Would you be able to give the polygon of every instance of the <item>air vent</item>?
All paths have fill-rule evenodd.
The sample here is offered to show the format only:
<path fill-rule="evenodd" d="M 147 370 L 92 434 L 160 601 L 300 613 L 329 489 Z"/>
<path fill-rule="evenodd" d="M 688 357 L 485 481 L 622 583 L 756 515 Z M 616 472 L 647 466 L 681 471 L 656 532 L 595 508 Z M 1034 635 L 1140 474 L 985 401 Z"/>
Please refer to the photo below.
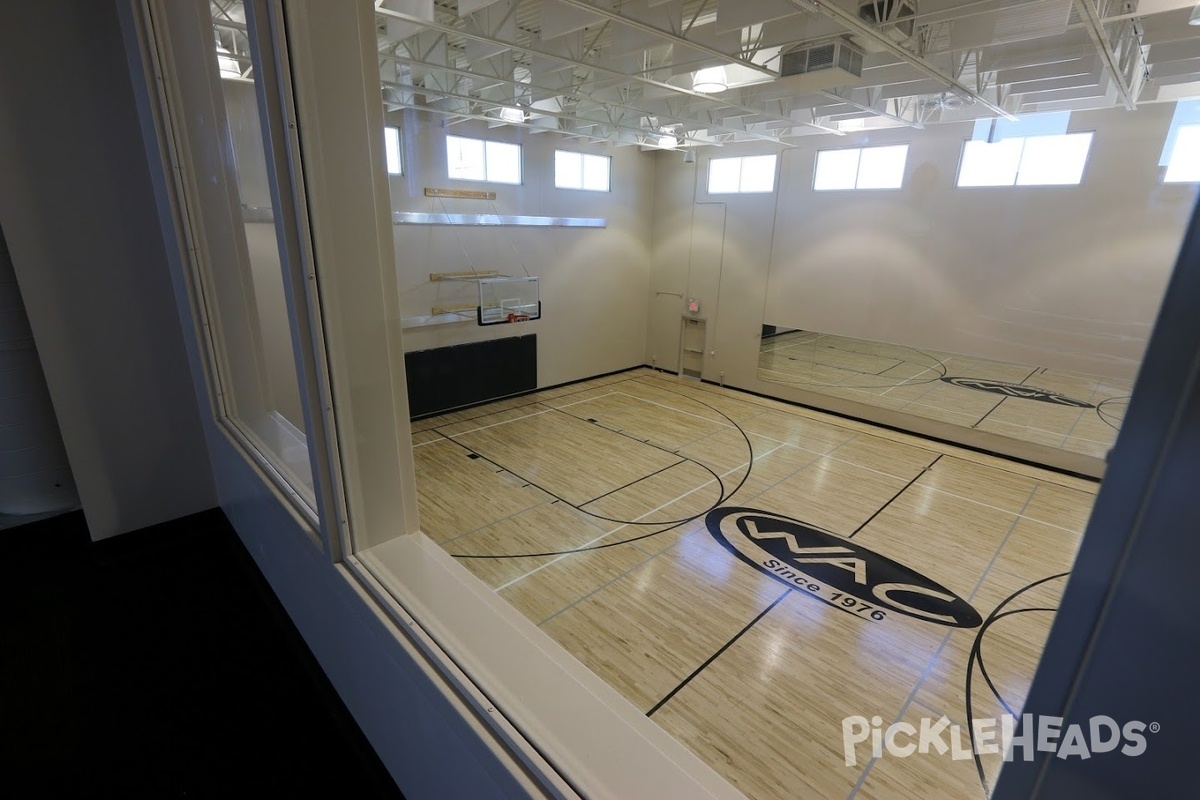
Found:
<path fill-rule="evenodd" d="M 805 45 L 782 54 L 780 62 L 780 83 L 799 89 L 822 90 L 855 83 L 862 75 L 864 52 L 845 39 Z"/>
<path fill-rule="evenodd" d="M 916 0 L 862 0 L 859 5 L 859 18 L 876 26 L 887 25 L 885 33 L 897 41 L 904 41 L 911 38 L 915 32 L 915 23 L 914 18 L 917 12 Z"/>

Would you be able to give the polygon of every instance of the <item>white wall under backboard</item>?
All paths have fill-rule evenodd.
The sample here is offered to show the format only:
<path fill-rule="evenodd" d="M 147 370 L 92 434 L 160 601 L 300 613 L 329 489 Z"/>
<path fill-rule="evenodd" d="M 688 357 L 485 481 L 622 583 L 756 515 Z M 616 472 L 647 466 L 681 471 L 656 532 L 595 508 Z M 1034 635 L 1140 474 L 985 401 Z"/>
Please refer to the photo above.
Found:
<path fill-rule="evenodd" d="M 386 122 L 401 129 L 404 176 L 390 178 L 393 211 L 605 218 L 606 228 L 394 225 L 402 318 L 429 316 L 433 307 L 478 301 L 478 288 L 473 282 L 429 282 L 429 273 L 495 269 L 506 275 L 539 277 L 543 319 L 517 325 L 477 326 L 473 316 L 467 321 L 403 329 L 403 349 L 410 351 L 529 333 L 538 333 L 538 379 L 541 386 L 553 385 L 642 364 L 647 316 L 650 230 L 654 174 L 647 156 L 634 147 L 615 148 L 553 133 L 534 133 L 512 126 L 489 128 L 485 122 L 463 122 L 443 128 L 443 118 L 414 110 L 388 113 Z M 522 147 L 523 185 L 448 180 L 445 141 L 446 134 L 520 143 Z M 554 189 L 554 149 L 611 156 L 611 192 Z M 425 187 L 496 192 L 496 201 L 427 198 Z"/>
<path fill-rule="evenodd" d="M 817 136 L 783 151 L 776 194 L 706 196 L 707 157 L 782 151 L 777 147 L 744 145 L 703 154 L 698 165 L 686 165 L 675 153 L 657 156 L 651 291 L 705 292 L 710 339 L 704 377 L 772 394 L 774 385 L 758 380 L 756 372 L 760 324 L 765 323 L 1124 378 L 1135 374 L 1196 196 L 1194 185 L 1162 185 L 1159 158 L 1174 105 L 1147 105 L 1135 112 L 1112 110 L 1074 113 L 1070 130 L 1097 132 L 1081 187 L 955 188 L 958 161 L 971 125 L 941 124 L 922 131 L 898 129 L 841 137 Z M 813 192 L 812 188 L 816 149 L 910 142 L 904 187 L 896 191 Z M 692 223 L 695 204 L 721 202 L 727 209 L 724 234 Z M 724 250 L 717 274 L 700 274 L 685 261 L 696 245 Z M 651 320 L 646 359 L 673 346 L 659 320 Z"/>

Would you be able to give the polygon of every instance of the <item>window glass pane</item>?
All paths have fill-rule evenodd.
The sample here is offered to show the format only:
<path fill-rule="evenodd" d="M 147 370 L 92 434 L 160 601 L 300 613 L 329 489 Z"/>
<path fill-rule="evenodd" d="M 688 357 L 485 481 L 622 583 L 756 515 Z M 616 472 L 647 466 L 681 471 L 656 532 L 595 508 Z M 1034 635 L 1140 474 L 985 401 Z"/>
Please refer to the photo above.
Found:
<path fill-rule="evenodd" d="M 774 188 L 776 158 L 775 154 L 766 156 L 746 157 L 742 159 L 740 186 L 740 192 L 771 192 Z"/>
<path fill-rule="evenodd" d="M 1025 139 L 1015 138 L 992 143 L 981 141 L 969 141 L 964 148 L 957 185 L 961 187 L 994 186 L 1009 186 L 1014 185 Z"/>
<path fill-rule="evenodd" d="M 1019 173 L 1016 181 L 1017 185 L 1078 185 L 1081 180 L 1092 138 L 1091 132 L 1059 136 L 1045 136 L 1031 137 L 1025 140 Z"/>
<path fill-rule="evenodd" d="M 861 152 L 856 185 L 857 189 L 899 189 L 902 185 L 908 148 L 907 144 L 895 146 L 864 148 Z"/>
<path fill-rule="evenodd" d="M 584 155 L 582 159 L 583 173 L 582 188 L 594 191 L 610 191 L 610 173 L 611 159 L 606 156 Z"/>
<path fill-rule="evenodd" d="M 204 126 L 191 137 L 198 151 L 192 163 L 221 163 L 221 169 L 205 170 L 203 180 L 193 175 L 194 192 L 186 201 L 198 207 L 199 233 L 205 245 L 195 268 L 203 274 L 201 311 L 210 327 L 215 389 L 220 393 L 216 416 L 242 439 L 242 443 L 271 465 L 286 484 L 315 511 L 315 500 L 301 395 L 291 332 L 267 158 L 245 31 L 219 25 L 203 32 L 202 48 L 216 48 L 216 57 L 210 63 L 218 75 L 211 75 L 197 65 L 182 62 L 194 51 L 180 50 L 176 86 L 179 114 L 175 124 Z M 226 12 L 245 19 L 241 1 L 226 5 Z M 221 158 L 211 161 L 211 147 L 221 147 Z M 214 97 L 210 88 L 215 79 L 221 93 Z M 221 131 L 214 137 L 210 124 Z"/>
<path fill-rule="evenodd" d="M 1178 129 L 1174 146 L 1164 179 L 1165 182 L 1195 182 L 1200 181 L 1200 124 L 1199 125 L 1182 126 Z"/>
<path fill-rule="evenodd" d="M 388 173 L 394 175 L 402 175 L 402 170 L 400 152 L 400 147 L 399 130 L 394 127 L 385 127 L 385 149 Z"/>
<path fill-rule="evenodd" d="M 819 191 L 826 190 L 842 190 L 855 188 L 860 154 L 860 149 L 848 149 L 844 150 L 818 151 L 814 189 Z"/>
<path fill-rule="evenodd" d="M 448 175 L 450 179 L 482 181 L 486 179 L 484 156 L 484 144 L 482 140 L 460 137 L 446 136 Z"/>
<path fill-rule="evenodd" d="M 712 159 L 709 163 L 709 176 L 708 189 L 709 193 L 734 193 L 739 191 L 741 162 L 741 158 L 726 158 L 722 159 Z"/>
<path fill-rule="evenodd" d="M 556 188 L 578 189 L 582 188 L 582 154 L 558 150 L 555 154 L 555 184 Z"/>
<path fill-rule="evenodd" d="M 521 184 L 520 146 L 514 144 L 486 141 L 486 181 L 514 184 Z"/>

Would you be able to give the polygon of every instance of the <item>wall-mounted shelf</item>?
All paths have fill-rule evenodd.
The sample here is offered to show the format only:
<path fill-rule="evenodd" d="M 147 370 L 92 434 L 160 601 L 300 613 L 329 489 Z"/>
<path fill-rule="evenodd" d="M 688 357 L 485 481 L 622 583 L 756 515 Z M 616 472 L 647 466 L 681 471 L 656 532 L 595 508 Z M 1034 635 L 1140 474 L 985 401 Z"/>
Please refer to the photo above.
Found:
<path fill-rule="evenodd" d="M 606 218 L 586 218 L 485 214 L 457 214 L 426 212 L 393 212 L 392 217 L 393 224 L 398 225 L 482 226 L 540 227 L 607 228 Z"/>
<path fill-rule="evenodd" d="M 457 189 L 445 189 L 430 187 L 425 187 L 424 192 L 425 196 L 430 197 L 464 199 L 494 200 L 498 197 L 495 192 L 491 191 L 467 190 Z"/>
<path fill-rule="evenodd" d="M 465 271 L 430 273 L 428 279 L 432 282 L 453 280 L 456 281 L 472 281 L 484 278 L 501 277 L 501 273 L 496 270 L 483 270 L 479 271 Z"/>

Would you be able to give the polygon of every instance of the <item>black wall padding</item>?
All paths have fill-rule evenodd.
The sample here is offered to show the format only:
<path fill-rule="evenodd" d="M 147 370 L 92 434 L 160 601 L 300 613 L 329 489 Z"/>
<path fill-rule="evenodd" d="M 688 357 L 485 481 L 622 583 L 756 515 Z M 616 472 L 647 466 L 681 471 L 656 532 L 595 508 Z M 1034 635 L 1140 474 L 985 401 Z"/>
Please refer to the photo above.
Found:
<path fill-rule="evenodd" d="M 405 355 L 410 413 L 414 418 L 526 391 L 537 389 L 537 358 L 536 333 L 520 336 L 411 352 Z"/>

